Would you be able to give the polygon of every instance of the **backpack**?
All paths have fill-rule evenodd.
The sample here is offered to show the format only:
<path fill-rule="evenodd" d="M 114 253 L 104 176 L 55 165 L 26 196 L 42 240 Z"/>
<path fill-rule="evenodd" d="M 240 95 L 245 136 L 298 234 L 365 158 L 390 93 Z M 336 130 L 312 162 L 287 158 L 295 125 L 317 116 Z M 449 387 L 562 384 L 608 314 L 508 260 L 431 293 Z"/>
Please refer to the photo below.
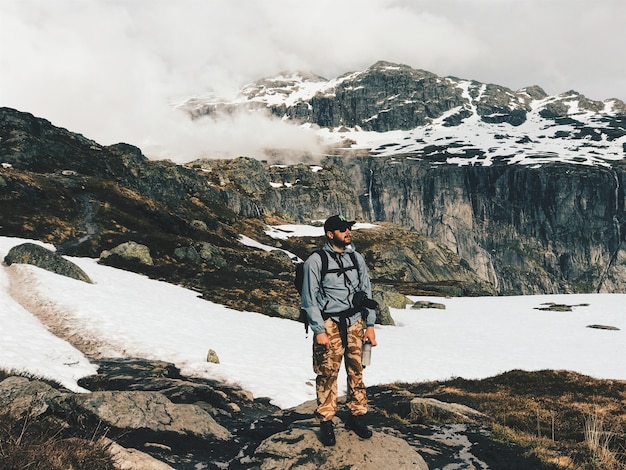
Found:
<path fill-rule="evenodd" d="M 328 269 L 328 258 L 329 254 L 323 249 L 318 249 L 309 256 L 313 256 L 317 252 L 321 259 L 322 264 L 320 280 L 321 278 L 322 282 L 327 273 L 344 273 L 349 270 L 356 269 L 358 274 L 359 284 L 360 284 L 361 275 L 355 253 L 351 252 L 348 253 L 352 262 L 352 266 L 344 268 L 338 268 Z M 294 281 L 294 285 L 299 295 L 301 295 L 303 286 L 303 270 L 304 262 L 301 262 L 296 265 Z M 308 334 L 308 317 L 305 311 L 301 308 L 300 312 L 299 321 L 304 323 L 305 330 Z"/>

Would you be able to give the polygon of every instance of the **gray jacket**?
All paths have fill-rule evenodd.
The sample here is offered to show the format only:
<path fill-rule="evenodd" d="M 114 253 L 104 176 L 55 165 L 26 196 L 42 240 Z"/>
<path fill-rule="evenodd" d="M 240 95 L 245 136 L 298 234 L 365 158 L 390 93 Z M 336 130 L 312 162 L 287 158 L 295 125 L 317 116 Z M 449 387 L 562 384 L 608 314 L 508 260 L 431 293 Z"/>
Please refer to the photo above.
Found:
<path fill-rule="evenodd" d="M 328 259 L 328 269 L 347 268 L 353 264 L 349 253 L 354 251 L 358 265 L 358 271 L 354 268 L 341 273 L 327 273 L 323 280 L 321 279 L 322 261 L 318 252 L 312 255 L 304 262 L 302 296 L 301 308 L 306 311 L 310 327 L 316 335 L 325 331 L 323 313 L 338 321 L 340 317 L 331 314 L 343 312 L 352 308 L 352 300 L 354 293 L 363 290 L 371 299 L 371 284 L 364 258 L 360 253 L 356 252 L 352 244 L 347 247 L 343 253 L 336 253 L 328 241 L 324 246 Z M 374 326 L 376 318 L 375 310 L 363 308 L 363 317 L 367 326 Z M 359 310 L 348 318 L 348 325 L 353 325 L 362 315 Z"/>

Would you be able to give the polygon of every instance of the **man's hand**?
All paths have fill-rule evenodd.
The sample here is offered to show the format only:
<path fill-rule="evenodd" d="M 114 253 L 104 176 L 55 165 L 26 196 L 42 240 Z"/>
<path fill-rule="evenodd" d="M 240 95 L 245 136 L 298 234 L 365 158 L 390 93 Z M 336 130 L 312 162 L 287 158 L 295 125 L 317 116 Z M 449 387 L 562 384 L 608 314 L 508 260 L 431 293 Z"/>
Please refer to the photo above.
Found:
<path fill-rule="evenodd" d="M 364 341 L 369 340 L 372 346 L 376 346 L 377 344 L 375 330 L 376 329 L 372 326 L 366 328 L 363 339 Z"/>
<path fill-rule="evenodd" d="M 320 345 L 324 345 L 328 350 L 330 346 L 330 340 L 328 335 L 325 331 L 316 335 L 315 338 L 316 343 Z"/>

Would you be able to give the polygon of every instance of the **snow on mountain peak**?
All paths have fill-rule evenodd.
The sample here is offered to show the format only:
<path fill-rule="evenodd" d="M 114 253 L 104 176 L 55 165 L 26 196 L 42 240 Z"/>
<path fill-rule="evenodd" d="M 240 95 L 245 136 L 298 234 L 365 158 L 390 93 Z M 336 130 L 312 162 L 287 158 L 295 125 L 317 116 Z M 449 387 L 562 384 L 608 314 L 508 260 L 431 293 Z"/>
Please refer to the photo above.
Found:
<path fill-rule="evenodd" d="M 298 72 L 281 74 L 246 85 L 236 100 L 227 102 L 213 101 L 194 108 L 197 115 L 242 106 L 248 109 L 262 109 L 285 121 L 313 129 L 322 141 L 335 148 L 382 156 L 401 155 L 430 160 L 438 164 L 477 165 L 491 165 L 495 163 L 536 165 L 552 162 L 592 165 L 607 165 L 626 157 L 626 105 L 618 100 L 593 101 L 573 90 L 549 97 L 541 87 L 534 85 L 514 91 L 503 86 L 450 77 L 440 77 L 430 72 L 380 60 L 366 70 L 348 73 L 329 80 L 315 74 Z"/>

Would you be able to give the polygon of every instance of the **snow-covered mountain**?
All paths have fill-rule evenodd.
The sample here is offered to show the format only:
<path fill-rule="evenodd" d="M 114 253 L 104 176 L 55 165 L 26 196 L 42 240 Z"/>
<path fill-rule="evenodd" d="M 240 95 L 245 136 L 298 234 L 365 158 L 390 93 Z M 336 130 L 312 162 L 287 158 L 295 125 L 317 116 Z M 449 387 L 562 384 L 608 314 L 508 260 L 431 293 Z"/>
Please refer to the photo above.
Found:
<path fill-rule="evenodd" d="M 313 74 L 293 73 L 260 80 L 243 87 L 239 96 L 231 101 L 212 99 L 191 99 L 183 106 L 193 117 L 235 112 L 242 109 L 268 112 L 281 119 L 314 129 L 329 147 L 329 153 L 351 150 L 364 154 L 385 156 L 402 154 L 443 163 L 462 165 L 491 165 L 499 163 L 533 165 L 556 161 L 578 164 L 608 165 L 626 156 L 626 105 L 618 99 L 594 101 L 572 90 L 550 97 L 537 85 L 514 91 L 502 86 L 451 77 L 441 77 L 429 72 L 387 62 L 378 62 L 365 70 L 346 74 L 329 80 Z"/>

